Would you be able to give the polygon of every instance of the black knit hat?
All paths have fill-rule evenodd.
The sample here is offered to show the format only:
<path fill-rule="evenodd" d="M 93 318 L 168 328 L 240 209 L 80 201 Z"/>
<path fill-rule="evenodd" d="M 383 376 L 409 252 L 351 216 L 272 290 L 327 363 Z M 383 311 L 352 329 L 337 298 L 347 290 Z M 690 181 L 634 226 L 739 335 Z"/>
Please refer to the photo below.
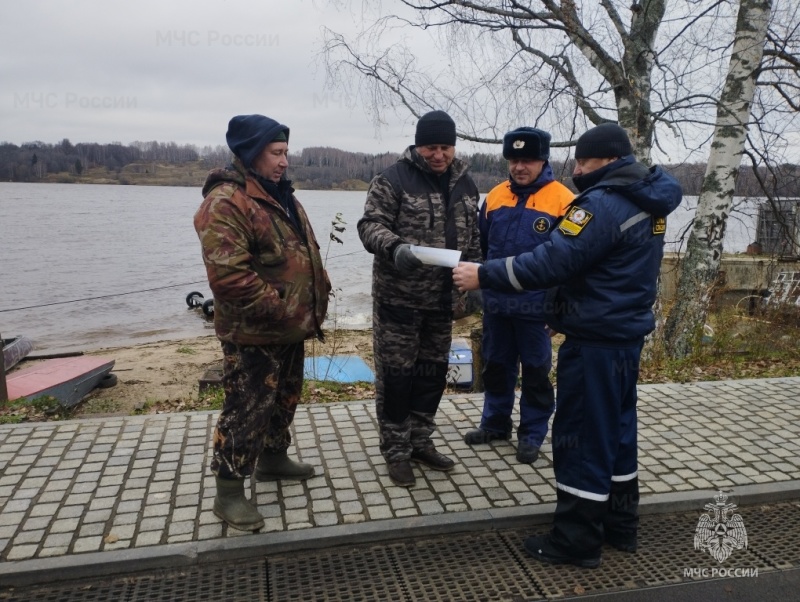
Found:
<path fill-rule="evenodd" d="M 513 159 L 532 159 L 545 161 L 549 160 L 551 135 L 543 130 L 530 127 L 522 127 L 505 134 L 503 141 L 503 157 L 508 160 Z"/>
<path fill-rule="evenodd" d="M 229 147 L 234 154 L 241 159 L 245 167 L 251 167 L 253 162 L 267 145 L 274 141 L 288 142 L 290 128 L 262 115 L 254 114 L 252 115 L 239 115 L 232 118 L 229 123 L 226 138 Z"/>
<path fill-rule="evenodd" d="M 447 145 L 454 146 L 456 143 L 456 130 L 454 121 L 446 112 L 439 110 L 435 110 L 427 113 L 420 118 L 416 126 L 415 143 L 416 146 L 434 145 Z"/>
<path fill-rule="evenodd" d="M 632 154 L 633 150 L 627 134 L 624 129 L 615 123 L 608 122 L 597 126 L 589 130 L 579 137 L 575 150 L 575 159 L 621 157 Z"/>

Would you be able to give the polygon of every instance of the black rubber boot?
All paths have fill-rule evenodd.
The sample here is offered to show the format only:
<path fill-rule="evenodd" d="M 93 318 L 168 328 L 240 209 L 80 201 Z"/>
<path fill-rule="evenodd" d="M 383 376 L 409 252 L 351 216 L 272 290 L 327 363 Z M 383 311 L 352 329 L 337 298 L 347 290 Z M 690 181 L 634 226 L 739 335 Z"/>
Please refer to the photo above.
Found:
<path fill-rule="evenodd" d="M 213 509 L 214 514 L 232 527 L 244 531 L 252 531 L 260 529 L 264 526 L 264 521 L 257 509 L 245 496 L 244 489 L 244 480 L 236 479 L 222 479 L 216 476 L 216 483 L 217 491 Z"/>
<path fill-rule="evenodd" d="M 535 536 L 527 538 L 523 543 L 523 547 L 530 556 L 541 562 L 554 565 L 559 565 L 568 564 L 584 568 L 597 568 L 601 562 L 600 556 L 589 558 L 576 557 L 560 551 L 552 543 L 550 536 L 545 535 L 543 536 Z"/>
<path fill-rule="evenodd" d="M 260 482 L 268 481 L 287 480 L 294 480 L 301 481 L 312 477 L 315 473 L 314 466 L 291 460 L 288 456 L 286 451 L 277 453 L 273 453 L 263 450 L 259 455 L 256 470 L 254 474 L 255 479 Z"/>
<path fill-rule="evenodd" d="M 595 501 L 579 497 L 557 488 L 557 504 L 553 520 L 553 528 L 547 539 L 550 549 L 562 557 L 575 560 L 572 564 L 589 567 L 594 564 L 599 565 L 603 541 L 603 519 L 607 505 L 607 501 Z"/>
<path fill-rule="evenodd" d="M 603 519 L 604 533 L 604 538 L 607 543 L 620 551 L 632 553 L 637 549 L 638 512 L 639 498 L 638 477 L 625 481 L 612 481 L 609 501 L 606 514 Z"/>

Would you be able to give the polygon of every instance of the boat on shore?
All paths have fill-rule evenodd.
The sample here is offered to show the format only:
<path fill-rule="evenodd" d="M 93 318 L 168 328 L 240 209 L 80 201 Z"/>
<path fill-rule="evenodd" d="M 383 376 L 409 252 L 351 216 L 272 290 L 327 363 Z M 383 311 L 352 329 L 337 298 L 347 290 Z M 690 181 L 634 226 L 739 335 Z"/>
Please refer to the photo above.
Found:
<path fill-rule="evenodd" d="M 2 339 L 4 370 L 7 372 L 25 358 L 33 350 L 33 344 L 31 340 L 23 336 L 17 336 L 6 339 Z"/>
<path fill-rule="evenodd" d="M 9 401 L 23 399 L 29 401 L 42 396 L 50 396 L 56 398 L 62 406 L 69 408 L 75 405 L 96 387 L 109 387 L 116 383 L 116 376 L 110 373 L 116 360 L 97 356 L 78 356 L 45 360 L 7 375 L 6 380 Z"/>

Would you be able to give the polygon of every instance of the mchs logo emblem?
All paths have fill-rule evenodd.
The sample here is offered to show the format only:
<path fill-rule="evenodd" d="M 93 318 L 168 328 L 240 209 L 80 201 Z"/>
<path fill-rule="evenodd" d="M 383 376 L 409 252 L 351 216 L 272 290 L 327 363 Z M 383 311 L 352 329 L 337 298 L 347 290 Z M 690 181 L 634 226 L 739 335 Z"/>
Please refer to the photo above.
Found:
<path fill-rule="evenodd" d="M 720 563 L 724 562 L 731 554 L 734 549 L 747 549 L 747 536 L 742 517 L 738 514 L 732 514 L 737 508 L 736 504 L 726 503 L 728 496 L 721 492 L 715 498 L 715 504 L 708 503 L 703 507 L 710 512 L 700 516 L 695 532 L 694 543 L 695 549 L 706 550 Z"/>

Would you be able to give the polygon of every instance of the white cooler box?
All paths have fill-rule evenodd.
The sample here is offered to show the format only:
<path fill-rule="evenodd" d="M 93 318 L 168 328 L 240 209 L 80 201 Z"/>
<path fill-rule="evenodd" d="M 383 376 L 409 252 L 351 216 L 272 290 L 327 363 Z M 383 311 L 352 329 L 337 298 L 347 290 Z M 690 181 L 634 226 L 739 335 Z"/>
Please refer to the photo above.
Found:
<path fill-rule="evenodd" d="M 467 339 L 463 338 L 454 338 L 451 343 L 449 354 L 449 363 L 447 377 L 447 383 L 451 386 L 459 386 L 468 387 L 472 385 L 473 377 L 473 361 L 471 345 Z"/>

